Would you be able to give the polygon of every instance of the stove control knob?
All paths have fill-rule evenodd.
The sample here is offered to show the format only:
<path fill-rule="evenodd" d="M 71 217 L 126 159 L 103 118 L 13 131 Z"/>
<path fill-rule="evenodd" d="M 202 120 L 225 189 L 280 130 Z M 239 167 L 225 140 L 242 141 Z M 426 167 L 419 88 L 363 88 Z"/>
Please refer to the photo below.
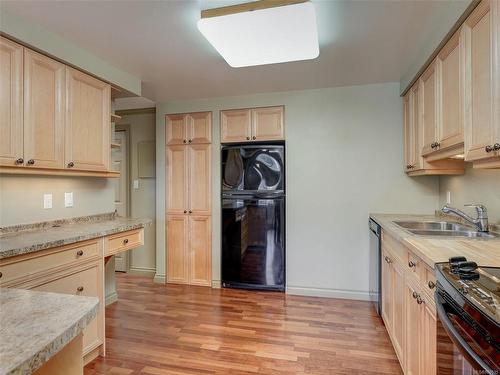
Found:
<path fill-rule="evenodd" d="M 471 273 L 475 271 L 478 268 L 477 263 L 470 261 L 462 261 L 464 262 L 460 262 L 457 264 L 458 272 L 461 273 Z"/>

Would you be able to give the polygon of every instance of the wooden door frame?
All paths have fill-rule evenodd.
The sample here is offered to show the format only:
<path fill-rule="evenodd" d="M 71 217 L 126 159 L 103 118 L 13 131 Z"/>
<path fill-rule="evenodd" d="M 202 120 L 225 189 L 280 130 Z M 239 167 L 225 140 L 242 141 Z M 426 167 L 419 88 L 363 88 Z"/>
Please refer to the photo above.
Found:
<path fill-rule="evenodd" d="M 131 151 L 130 147 L 131 143 L 130 138 L 130 124 L 116 124 L 114 132 L 125 132 L 126 151 L 127 150 L 125 157 L 127 165 L 126 197 L 126 213 L 127 217 L 130 216 L 131 208 L 130 206 L 131 202 L 131 183 L 132 181 L 131 176 L 131 156 L 130 158 Z M 125 263 L 126 263 L 125 271 L 127 274 L 130 270 L 130 251 L 126 251 L 124 255 L 126 259 Z"/>

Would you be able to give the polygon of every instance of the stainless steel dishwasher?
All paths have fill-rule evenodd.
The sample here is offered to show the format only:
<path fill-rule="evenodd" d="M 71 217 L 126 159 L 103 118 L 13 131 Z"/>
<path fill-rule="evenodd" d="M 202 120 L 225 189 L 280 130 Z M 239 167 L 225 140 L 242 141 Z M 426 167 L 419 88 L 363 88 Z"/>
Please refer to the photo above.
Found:
<path fill-rule="evenodd" d="M 373 303 L 376 310 L 379 315 L 381 314 L 381 273 L 380 275 L 381 267 L 381 226 L 372 219 L 370 217 L 369 222 L 369 240 L 370 244 L 369 255 L 370 259 L 369 276 L 369 290 L 370 298 Z"/>

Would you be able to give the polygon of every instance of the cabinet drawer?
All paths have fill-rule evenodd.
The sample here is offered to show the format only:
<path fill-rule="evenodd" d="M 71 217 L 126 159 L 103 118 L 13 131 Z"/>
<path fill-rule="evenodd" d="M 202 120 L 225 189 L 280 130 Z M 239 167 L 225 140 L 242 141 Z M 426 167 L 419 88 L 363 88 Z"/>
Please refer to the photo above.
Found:
<path fill-rule="evenodd" d="M 115 255 L 120 252 L 141 246 L 144 244 L 144 231 L 141 227 L 141 229 L 133 230 L 112 235 L 106 238 L 107 244 L 106 243 L 105 256 Z"/>
<path fill-rule="evenodd" d="M 101 240 L 97 239 L 42 251 L 31 254 L 22 255 L 6 259 L 0 262 L 0 286 L 9 286 L 14 283 L 23 282 L 28 278 L 39 273 L 59 268 L 65 268 L 76 265 L 90 259 L 101 257 Z"/>
<path fill-rule="evenodd" d="M 413 274 L 418 280 L 422 280 L 423 276 L 424 266 L 422 261 L 410 251 L 406 251 L 406 257 L 405 261 L 406 267 L 407 272 L 409 272 Z"/>
<path fill-rule="evenodd" d="M 103 287 L 100 285 L 102 278 L 100 264 L 101 260 L 88 264 L 88 267 L 75 269 L 74 273 L 67 273 L 63 276 L 46 282 L 40 285 L 33 287 L 32 290 L 86 296 L 99 297 L 102 305 L 101 291 Z M 102 316 L 100 305 L 97 317 L 83 330 L 83 341 L 84 355 L 92 350 L 103 342 L 103 336 L 101 332 Z"/>
<path fill-rule="evenodd" d="M 392 237 L 388 235 L 384 232 L 382 232 L 382 248 L 395 259 L 392 260 L 402 265 L 406 264 L 405 263 L 406 257 L 406 248 L 399 242 Z"/>

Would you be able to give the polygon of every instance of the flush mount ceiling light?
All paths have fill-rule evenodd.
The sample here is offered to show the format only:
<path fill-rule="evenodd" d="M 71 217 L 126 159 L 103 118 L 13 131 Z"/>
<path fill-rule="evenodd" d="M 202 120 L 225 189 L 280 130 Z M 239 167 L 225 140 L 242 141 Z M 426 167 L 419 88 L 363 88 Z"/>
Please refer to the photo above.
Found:
<path fill-rule="evenodd" d="M 319 49 L 315 10 L 313 5 L 310 1 L 298 0 L 262 0 L 254 2 L 201 11 L 201 18 L 198 22 L 198 29 L 222 56 L 231 67 L 243 67 L 313 59 L 319 56 Z"/>

